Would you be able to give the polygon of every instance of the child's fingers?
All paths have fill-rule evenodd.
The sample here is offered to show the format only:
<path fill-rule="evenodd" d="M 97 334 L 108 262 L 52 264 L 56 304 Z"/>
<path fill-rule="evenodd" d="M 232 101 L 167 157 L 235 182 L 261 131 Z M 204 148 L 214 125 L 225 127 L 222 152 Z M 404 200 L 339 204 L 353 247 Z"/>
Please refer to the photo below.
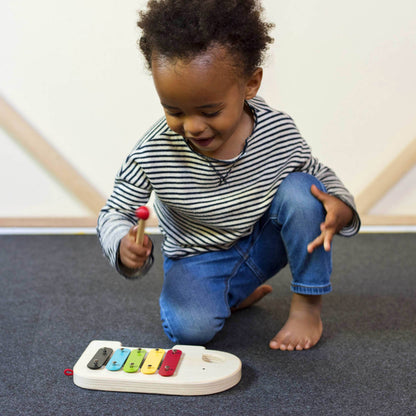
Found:
<path fill-rule="evenodd" d="M 152 251 L 152 247 L 153 245 L 152 241 L 146 233 L 144 236 L 143 247 L 145 248 L 145 252 L 146 258 L 149 257 Z"/>
<path fill-rule="evenodd" d="M 131 269 L 137 269 L 142 267 L 145 263 L 148 256 L 142 255 L 137 255 L 136 253 L 129 251 L 131 252 L 125 252 L 124 255 L 120 255 L 120 259 L 123 264 L 127 267 Z"/>
<path fill-rule="evenodd" d="M 128 236 L 130 239 L 135 241 L 138 227 L 137 225 L 135 226 L 130 228 L 128 234 Z"/>
<path fill-rule="evenodd" d="M 136 240 L 137 226 L 131 228 L 126 236 L 121 240 L 120 245 L 120 249 L 119 253 L 121 262 L 127 267 L 131 269 L 137 269 L 143 266 L 150 255 L 152 250 L 152 243 L 150 238 L 146 234 L 144 237 L 143 245 L 136 244 Z"/>
<path fill-rule="evenodd" d="M 127 253 L 123 256 L 122 261 L 122 263 L 127 267 L 131 269 L 136 269 L 141 267 L 142 261 L 135 255 L 131 253 Z"/>
<path fill-rule="evenodd" d="M 139 232 L 139 228 L 138 225 L 135 226 L 131 228 L 130 227 L 129 234 L 134 240 L 136 243 L 137 233 Z"/>
<path fill-rule="evenodd" d="M 323 242 L 324 250 L 327 251 L 327 252 L 331 250 L 331 246 L 334 233 L 332 231 L 328 231 L 325 233 L 324 244 Z"/>
<path fill-rule="evenodd" d="M 312 195 L 316 198 L 321 202 L 324 203 L 328 195 L 328 194 L 318 189 L 315 185 L 311 185 L 311 191 Z"/>
<path fill-rule="evenodd" d="M 324 242 L 324 237 L 325 239 L 324 233 L 321 233 L 320 235 L 311 242 L 308 244 L 307 249 L 308 253 L 312 253 L 317 247 L 321 246 Z"/>
<path fill-rule="evenodd" d="M 129 235 L 130 239 L 135 242 L 134 243 L 135 247 L 132 249 L 137 252 L 138 252 L 137 246 L 138 247 L 142 247 L 146 248 L 146 255 L 149 256 L 151 252 L 152 246 L 152 242 L 148 235 L 146 234 L 143 235 L 143 243 L 144 244 L 140 245 L 136 242 L 136 238 L 138 230 L 138 226 L 133 226 L 129 231 Z"/>
<path fill-rule="evenodd" d="M 331 250 L 332 236 L 326 233 L 323 233 L 310 243 L 308 244 L 307 249 L 308 253 L 312 253 L 314 250 L 320 246 L 323 246 L 325 251 L 329 251 Z"/>
<path fill-rule="evenodd" d="M 130 251 L 126 250 L 122 250 L 120 246 L 120 260 L 122 264 L 128 268 L 132 269 L 136 269 L 140 267 L 140 263 L 141 263 L 137 255 L 134 253 Z"/>
<path fill-rule="evenodd" d="M 331 249 L 332 240 L 335 233 L 334 232 L 331 228 L 327 228 L 326 223 L 322 223 L 320 227 L 321 229 L 321 234 L 315 239 L 312 242 L 308 244 L 307 249 L 308 252 L 311 253 L 318 247 L 322 245 L 323 246 L 325 251 L 330 251 Z"/>

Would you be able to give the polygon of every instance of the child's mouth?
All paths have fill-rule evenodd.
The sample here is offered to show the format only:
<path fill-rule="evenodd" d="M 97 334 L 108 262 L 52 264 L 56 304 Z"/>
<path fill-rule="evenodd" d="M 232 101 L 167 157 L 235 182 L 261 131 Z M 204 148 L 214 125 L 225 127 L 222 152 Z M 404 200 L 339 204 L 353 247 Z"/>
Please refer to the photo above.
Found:
<path fill-rule="evenodd" d="M 210 137 L 208 138 L 197 138 L 199 139 L 194 138 L 190 138 L 187 140 L 190 140 L 194 145 L 202 147 L 206 147 L 210 145 L 214 139 L 214 137 Z"/>

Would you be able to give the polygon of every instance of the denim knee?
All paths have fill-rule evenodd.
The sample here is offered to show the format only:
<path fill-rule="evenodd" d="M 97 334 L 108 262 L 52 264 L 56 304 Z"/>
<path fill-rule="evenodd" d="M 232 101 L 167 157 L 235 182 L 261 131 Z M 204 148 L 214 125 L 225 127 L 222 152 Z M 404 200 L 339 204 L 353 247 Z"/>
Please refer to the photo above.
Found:
<path fill-rule="evenodd" d="M 275 200 L 273 202 L 271 211 L 277 216 L 280 224 L 284 223 L 289 217 L 298 217 L 298 219 L 304 226 L 307 221 L 311 226 L 311 222 L 319 227 L 320 223 L 324 220 L 325 213 L 321 202 L 314 197 L 311 192 L 311 185 L 313 184 L 326 193 L 326 189 L 320 181 L 311 175 L 301 172 L 294 172 L 287 176 L 279 187 Z"/>
<path fill-rule="evenodd" d="M 163 288 L 159 299 L 161 318 L 164 331 L 171 340 L 176 343 L 186 344 L 203 345 L 210 341 L 222 328 L 226 318 L 230 317 L 230 310 L 226 300 L 227 286 L 227 279 L 223 277 L 228 275 L 227 269 L 230 265 L 228 252 L 213 252 L 180 259 L 170 259 L 165 257 L 164 267 L 165 271 Z"/>
<path fill-rule="evenodd" d="M 211 341 L 214 337 L 222 328 L 224 324 L 224 320 L 217 318 L 208 319 L 210 318 L 207 316 L 201 316 L 197 319 L 184 319 L 180 321 L 176 319 L 168 319 L 162 310 L 162 325 L 166 334 L 172 342 L 185 345 L 204 345 Z"/>

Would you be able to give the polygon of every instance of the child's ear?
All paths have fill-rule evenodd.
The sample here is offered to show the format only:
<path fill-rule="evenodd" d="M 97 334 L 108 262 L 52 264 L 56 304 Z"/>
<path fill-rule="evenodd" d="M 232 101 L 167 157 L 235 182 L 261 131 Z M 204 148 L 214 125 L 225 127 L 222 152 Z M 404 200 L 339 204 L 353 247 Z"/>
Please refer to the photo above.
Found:
<path fill-rule="evenodd" d="M 256 96 L 259 89 L 260 88 L 263 74 L 263 70 L 260 67 L 256 69 L 248 80 L 246 84 L 246 92 L 245 99 L 248 100 Z"/>

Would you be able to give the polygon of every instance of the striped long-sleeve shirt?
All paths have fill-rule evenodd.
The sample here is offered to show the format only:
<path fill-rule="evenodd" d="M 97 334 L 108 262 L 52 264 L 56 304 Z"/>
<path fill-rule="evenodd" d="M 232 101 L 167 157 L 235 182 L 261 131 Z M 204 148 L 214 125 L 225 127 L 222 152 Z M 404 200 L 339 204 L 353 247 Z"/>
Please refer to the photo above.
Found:
<path fill-rule="evenodd" d="M 250 234 L 254 225 L 269 207 L 281 182 L 290 172 L 301 171 L 313 175 L 325 185 L 328 193 L 339 198 L 354 210 L 354 218 L 350 225 L 341 230 L 340 235 L 351 236 L 359 231 L 360 221 L 355 209 L 353 197 L 332 170 L 320 163 L 311 153 L 311 149 L 301 136 L 293 121 L 287 114 L 270 108 L 259 96 L 247 102 L 255 118 L 254 130 L 246 142 L 244 150 L 237 158 L 230 161 L 212 159 L 197 153 L 188 145 L 182 136 L 170 130 L 164 118 L 158 121 L 139 141 L 122 166 L 116 177 L 113 192 L 99 216 L 97 230 L 105 254 L 113 265 L 124 275 L 117 263 L 119 242 L 127 233 L 130 227 L 136 222 L 135 209 L 147 202 L 153 190 L 155 195 L 154 207 L 164 239 L 163 246 L 164 254 L 169 257 L 183 257 L 205 252 L 229 248 L 239 239 Z"/>

